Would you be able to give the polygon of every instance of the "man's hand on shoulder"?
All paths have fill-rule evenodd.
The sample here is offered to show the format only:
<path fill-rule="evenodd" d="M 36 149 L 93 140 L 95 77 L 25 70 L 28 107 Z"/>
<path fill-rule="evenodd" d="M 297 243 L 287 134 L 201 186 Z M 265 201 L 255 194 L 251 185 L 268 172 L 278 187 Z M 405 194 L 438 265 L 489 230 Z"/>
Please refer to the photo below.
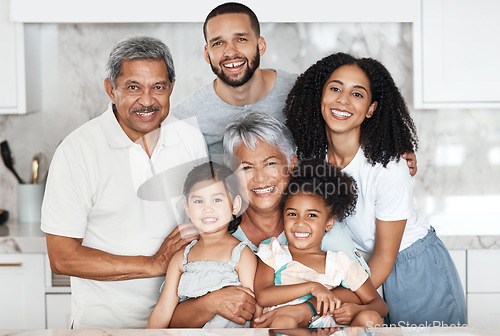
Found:
<path fill-rule="evenodd" d="M 415 153 L 413 152 L 405 152 L 402 156 L 402 158 L 407 160 L 407 164 L 409 169 L 410 174 L 412 177 L 416 175 L 417 171 L 417 158 Z"/>
<path fill-rule="evenodd" d="M 152 269 L 152 275 L 155 276 L 165 275 L 169 263 L 173 255 L 192 241 L 199 238 L 198 232 L 192 223 L 183 223 L 174 229 L 164 240 L 157 253 L 150 257 Z"/>

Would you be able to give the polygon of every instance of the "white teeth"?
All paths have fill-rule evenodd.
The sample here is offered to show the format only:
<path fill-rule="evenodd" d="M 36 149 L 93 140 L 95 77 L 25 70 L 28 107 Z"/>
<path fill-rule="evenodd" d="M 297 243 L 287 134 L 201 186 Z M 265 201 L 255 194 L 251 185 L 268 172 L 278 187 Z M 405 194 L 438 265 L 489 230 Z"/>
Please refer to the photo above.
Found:
<path fill-rule="evenodd" d="M 145 117 L 150 116 L 154 114 L 154 111 L 150 112 L 143 113 L 139 112 L 135 112 L 139 115 Z"/>
<path fill-rule="evenodd" d="M 268 193 L 274 190 L 275 186 L 273 186 L 268 188 L 262 189 L 252 189 L 252 191 L 258 194 L 261 194 Z"/>
<path fill-rule="evenodd" d="M 309 234 L 311 233 L 300 232 L 295 232 L 294 235 L 295 237 L 302 238 L 306 238 L 311 235 Z"/>
<path fill-rule="evenodd" d="M 223 66 L 227 68 L 232 68 L 243 65 L 244 63 L 244 61 L 240 61 L 242 62 L 238 62 L 226 64 Z"/>
<path fill-rule="evenodd" d="M 348 117 L 352 116 L 352 114 L 347 112 L 340 111 L 333 109 L 331 110 L 334 115 L 340 117 Z"/>
<path fill-rule="evenodd" d="M 217 221 L 217 219 L 215 218 L 203 218 L 202 221 L 204 223 L 208 223 Z"/>

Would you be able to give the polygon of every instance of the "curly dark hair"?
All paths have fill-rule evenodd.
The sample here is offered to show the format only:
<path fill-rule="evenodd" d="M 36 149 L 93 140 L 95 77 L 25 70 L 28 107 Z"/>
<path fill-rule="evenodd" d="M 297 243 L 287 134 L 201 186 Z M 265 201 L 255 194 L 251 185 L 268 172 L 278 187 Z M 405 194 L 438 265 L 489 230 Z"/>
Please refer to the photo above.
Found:
<path fill-rule="evenodd" d="M 188 174 L 185 181 L 183 189 L 183 194 L 187 199 L 192 190 L 193 186 L 197 183 L 203 181 L 212 180 L 214 183 L 218 182 L 222 182 L 226 190 L 229 194 L 232 202 L 237 195 L 239 195 L 239 185 L 237 177 L 230 168 L 224 165 L 215 162 L 209 161 L 194 167 Z M 241 217 L 237 217 L 233 215 L 228 227 L 228 231 L 233 234 L 237 229 L 241 221 Z"/>
<path fill-rule="evenodd" d="M 302 194 L 310 194 L 319 196 L 324 200 L 325 204 L 330 211 L 330 216 L 336 216 L 337 220 L 341 221 L 354 212 L 357 200 L 357 186 L 355 181 L 351 176 L 334 166 L 330 165 L 323 160 L 316 159 L 314 160 L 308 160 L 304 161 L 294 169 L 291 175 L 290 181 L 283 195 L 281 202 L 282 210 L 286 201 L 292 196 Z"/>
<path fill-rule="evenodd" d="M 371 164 L 380 163 L 385 167 L 392 159 L 398 161 L 403 153 L 417 151 L 418 143 L 415 125 L 409 113 L 406 103 L 388 70 L 379 62 L 371 58 L 362 58 L 358 59 L 346 53 L 335 53 L 318 61 L 298 77 L 287 98 L 284 113 L 286 117 L 286 123 L 292 132 L 297 146 L 297 152 L 299 160 L 325 157 L 328 147 L 325 124 L 321 111 L 322 92 L 327 81 L 335 70 L 344 65 L 356 65 L 364 71 L 370 83 L 370 89 L 372 96 L 372 103 L 376 101 L 378 105 L 371 118 L 366 118 L 361 125 L 361 145 L 366 157 Z"/>

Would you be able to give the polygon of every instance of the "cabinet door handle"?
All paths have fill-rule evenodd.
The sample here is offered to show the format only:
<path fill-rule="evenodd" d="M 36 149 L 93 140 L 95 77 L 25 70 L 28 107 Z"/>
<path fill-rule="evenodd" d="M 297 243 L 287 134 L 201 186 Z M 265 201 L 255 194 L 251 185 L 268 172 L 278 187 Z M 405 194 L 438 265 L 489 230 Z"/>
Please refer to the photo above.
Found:
<path fill-rule="evenodd" d="M 0 263 L 0 267 L 22 267 L 22 263 Z"/>

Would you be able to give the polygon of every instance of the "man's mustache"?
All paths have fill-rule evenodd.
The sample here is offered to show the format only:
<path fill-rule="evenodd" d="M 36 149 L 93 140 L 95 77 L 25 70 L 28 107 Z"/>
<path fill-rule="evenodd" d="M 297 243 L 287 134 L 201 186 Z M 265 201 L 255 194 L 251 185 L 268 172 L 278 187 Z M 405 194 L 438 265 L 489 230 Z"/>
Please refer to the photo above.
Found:
<path fill-rule="evenodd" d="M 153 112 L 160 111 L 161 109 L 161 107 L 157 106 L 152 106 L 144 107 L 145 106 L 138 108 L 133 108 L 130 110 L 132 113 L 141 112 Z"/>

